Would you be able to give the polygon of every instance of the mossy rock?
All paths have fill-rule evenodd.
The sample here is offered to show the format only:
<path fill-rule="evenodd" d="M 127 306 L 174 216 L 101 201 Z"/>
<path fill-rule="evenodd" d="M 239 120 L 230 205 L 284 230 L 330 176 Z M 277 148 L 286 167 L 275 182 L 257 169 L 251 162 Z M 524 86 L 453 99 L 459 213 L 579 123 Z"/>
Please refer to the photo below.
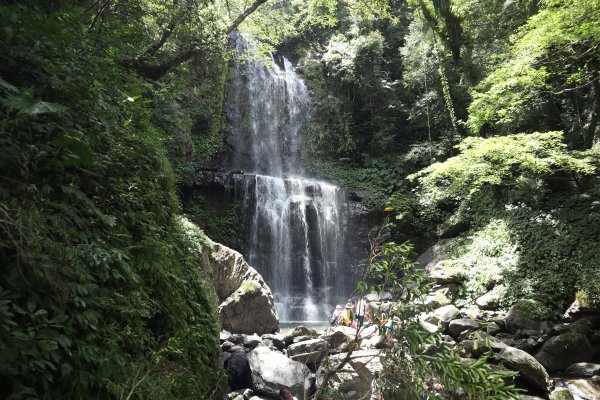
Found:
<path fill-rule="evenodd" d="M 549 319 L 552 317 L 552 313 L 551 309 L 545 306 L 545 305 L 538 301 L 530 299 L 524 299 L 518 301 L 513 305 L 513 309 L 517 316 L 525 318 L 533 319 L 538 320 Z"/>
<path fill-rule="evenodd" d="M 443 260 L 432 267 L 429 271 L 430 280 L 438 284 L 461 283 L 467 279 L 468 275 L 468 267 L 463 263 L 456 260 Z"/>
<path fill-rule="evenodd" d="M 248 294 L 255 294 L 259 293 L 260 289 L 256 282 L 247 280 L 241 284 L 240 289 L 243 291 Z"/>
<path fill-rule="evenodd" d="M 535 330 L 542 330 L 550 328 L 552 325 L 546 322 L 552 314 L 549 308 L 537 301 L 529 299 L 519 300 L 519 301 L 513 305 L 506 315 L 505 320 L 506 329 L 510 332 L 514 333 L 520 329 Z"/>

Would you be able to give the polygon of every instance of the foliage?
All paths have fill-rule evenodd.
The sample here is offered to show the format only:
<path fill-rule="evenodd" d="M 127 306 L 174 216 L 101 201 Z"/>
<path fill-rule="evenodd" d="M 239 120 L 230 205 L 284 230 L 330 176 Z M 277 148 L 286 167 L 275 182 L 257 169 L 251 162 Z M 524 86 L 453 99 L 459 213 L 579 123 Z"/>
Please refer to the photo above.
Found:
<path fill-rule="evenodd" d="M 545 133 L 519 134 L 485 139 L 474 137 L 464 139 L 457 147 L 460 154 L 442 163 L 436 163 L 409 177 L 420 185 L 421 205 L 434 205 L 441 201 L 461 201 L 475 194 L 485 187 L 510 186 L 527 186 L 538 177 L 547 177 L 557 173 L 572 174 L 576 176 L 589 175 L 595 171 L 595 163 L 590 157 L 574 152 L 568 152 L 562 141 L 562 132 L 549 132 Z"/>
<path fill-rule="evenodd" d="M 595 252 L 590 245 L 600 234 L 590 223 L 596 216 L 593 194 L 598 190 L 597 183 L 583 183 L 595 173 L 597 162 L 594 150 L 581 153 L 567 150 L 561 139 L 561 133 L 551 132 L 487 138 L 468 138 L 458 146 L 461 152 L 443 163 L 434 164 L 411 177 L 420 185 L 411 196 L 398 196 L 393 208 L 400 219 L 409 221 L 414 225 L 429 225 L 431 230 L 460 225 L 471 227 L 470 231 L 458 237 L 444 242 L 449 250 L 448 261 L 457 262 L 470 272 L 466 287 L 466 298 L 473 299 L 487 288 L 486 270 L 501 275 L 504 288 L 499 288 L 503 304 L 508 305 L 521 298 L 528 298 L 540 301 L 557 314 L 563 311 L 578 290 L 590 293 L 593 298 L 598 298 L 597 286 L 600 279 Z"/>
<path fill-rule="evenodd" d="M 118 2 L 90 27 L 90 4 L 20 2 L 1 6 L 0 83 L 0 122 L 2 154 L 0 161 L 0 251 L 2 280 L 0 286 L 0 385 L 6 398 L 74 398 L 210 398 L 218 395 L 221 375 L 218 369 L 218 342 L 214 302 L 197 265 L 206 242 L 199 230 L 186 228 L 177 217 L 179 209 L 174 187 L 175 179 L 162 147 L 167 133 L 152 123 L 152 94 L 168 90 L 168 85 L 150 85 L 119 64 L 119 57 L 142 46 L 144 34 L 133 17 L 130 25 L 110 25 L 118 16 L 127 17 L 129 12 L 152 12 L 136 8 L 157 5 L 151 2 L 127 3 Z"/>
<path fill-rule="evenodd" d="M 184 205 L 184 212 L 189 219 L 198 225 L 203 227 L 203 230 L 215 241 L 230 247 L 235 248 L 237 244 L 237 237 L 244 227 L 240 225 L 240 219 L 238 214 L 239 206 L 238 202 L 233 204 L 222 213 L 219 213 L 205 203 L 201 197 L 195 197 L 194 200 Z"/>
<path fill-rule="evenodd" d="M 402 187 L 407 168 L 400 157 L 384 157 L 380 158 L 367 158 L 362 163 L 338 162 L 324 162 L 314 163 L 310 165 L 310 171 L 320 176 L 325 176 L 333 180 L 338 182 L 345 187 L 351 189 L 369 192 L 368 196 L 363 200 L 366 206 L 375 211 L 380 211 L 384 209 L 390 195 Z"/>
<path fill-rule="evenodd" d="M 560 128 L 557 121 L 563 111 L 580 114 L 587 105 L 597 101 L 598 94 L 593 95 L 596 99 L 590 97 L 590 88 L 598 78 L 600 23 L 599 10 L 600 4 L 598 0 L 578 0 L 558 1 L 551 0 L 542 2 L 543 6 L 539 12 L 530 18 L 512 39 L 512 44 L 502 63 L 481 82 L 473 93 L 473 101 L 469 107 L 468 127 L 475 133 L 496 129 L 503 132 L 526 129 L 532 126 L 539 130 L 540 121 L 550 129 Z M 580 123 L 573 127 L 579 135 L 585 129 Z M 591 147 L 591 142 L 586 139 L 586 147 Z"/>

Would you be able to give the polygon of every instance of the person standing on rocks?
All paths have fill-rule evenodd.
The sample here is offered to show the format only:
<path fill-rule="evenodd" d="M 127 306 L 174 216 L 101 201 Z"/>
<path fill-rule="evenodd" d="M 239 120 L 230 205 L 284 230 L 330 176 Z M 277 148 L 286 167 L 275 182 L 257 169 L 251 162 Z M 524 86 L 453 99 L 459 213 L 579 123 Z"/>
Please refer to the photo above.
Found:
<path fill-rule="evenodd" d="M 363 295 L 358 301 L 356 305 L 356 307 L 357 329 L 361 329 L 361 328 L 364 323 L 365 316 L 367 311 L 367 303 L 365 298 Z"/>
<path fill-rule="evenodd" d="M 289 388 L 285 387 L 281 389 L 280 388 L 279 395 L 280 400 L 298 400 L 297 398 L 293 396 Z"/>
<path fill-rule="evenodd" d="M 343 310 L 343 309 L 341 305 L 337 305 L 329 321 L 332 326 L 337 326 L 340 324 L 340 320 L 342 316 Z"/>
<path fill-rule="evenodd" d="M 346 326 L 351 326 L 355 316 L 354 315 L 354 306 L 350 300 L 345 306 L 342 315 L 342 319 L 341 317 L 342 323 Z"/>

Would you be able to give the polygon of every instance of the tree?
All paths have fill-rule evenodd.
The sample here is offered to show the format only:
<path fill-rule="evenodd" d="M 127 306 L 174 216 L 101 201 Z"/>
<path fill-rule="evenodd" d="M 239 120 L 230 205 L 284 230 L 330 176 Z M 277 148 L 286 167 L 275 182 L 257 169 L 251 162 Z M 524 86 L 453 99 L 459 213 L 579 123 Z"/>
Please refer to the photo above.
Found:
<path fill-rule="evenodd" d="M 567 1 L 547 0 L 537 14 L 531 17 L 513 38 L 509 51 L 502 63 L 489 74 L 473 91 L 473 101 L 470 105 L 467 126 L 475 134 L 486 134 L 493 131 L 505 132 L 517 130 L 539 130 L 541 121 L 543 127 L 549 129 L 567 128 L 567 138 L 574 145 L 590 148 L 595 140 L 600 108 L 600 87 L 599 83 L 600 57 L 600 4 L 599 0 Z"/>

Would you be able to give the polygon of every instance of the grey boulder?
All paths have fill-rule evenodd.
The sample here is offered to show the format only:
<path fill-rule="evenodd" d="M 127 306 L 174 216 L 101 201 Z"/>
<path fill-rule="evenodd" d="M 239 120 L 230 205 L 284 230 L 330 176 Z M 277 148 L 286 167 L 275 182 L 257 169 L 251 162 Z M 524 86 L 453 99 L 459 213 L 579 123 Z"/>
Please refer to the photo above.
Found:
<path fill-rule="evenodd" d="M 449 331 L 454 337 L 458 337 L 462 332 L 467 331 L 472 331 L 480 328 L 479 322 L 471 319 L 457 319 L 450 321 L 448 328 Z"/>
<path fill-rule="evenodd" d="M 576 377 L 591 377 L 595 375 L 600 375 L 600 364 L 586 363 L 576 363 L 571 365 L 565 370 L 565 374 L 569 376 Z"/>
<path fill-rule="evenodd" d="M 569 332 L 551 338 L 545 342 L 541 349 L 536 353 L 535 358 L 549 371 L 562 371 L 572 364 L 580 362 L 588 362 L 593 360 L 594 350 L 587 339 L 583 334 L 576 332 Z"/>
<path fill-rule="evenodd" d="M 526 352 L 506 345 L 500 352 L 496 354 L 496 358 L 503 363 L 504 366 L 509 369 L 520 373 L 519 378 L 526 383 L 544 391 L 547 391 L 550 383 L 549 377 L 547 372 L 543 365 L 538 362 L 535 358 Z"/>
<path fill-rule="evenodd" d="M 248 354 L 248 360 L 250 365 L 253 388 L 256 393 L 265 395 L 270 397 L 277 398 L 280 389 L 284 387 L 288 387 L 294 396 L 300 400 L 304 400 L 304 392 L 310 388 L 310 371 L 306 365 L 292 360 L 280 353 L 269 349 L 264 346 L 259 346 Z"/>

